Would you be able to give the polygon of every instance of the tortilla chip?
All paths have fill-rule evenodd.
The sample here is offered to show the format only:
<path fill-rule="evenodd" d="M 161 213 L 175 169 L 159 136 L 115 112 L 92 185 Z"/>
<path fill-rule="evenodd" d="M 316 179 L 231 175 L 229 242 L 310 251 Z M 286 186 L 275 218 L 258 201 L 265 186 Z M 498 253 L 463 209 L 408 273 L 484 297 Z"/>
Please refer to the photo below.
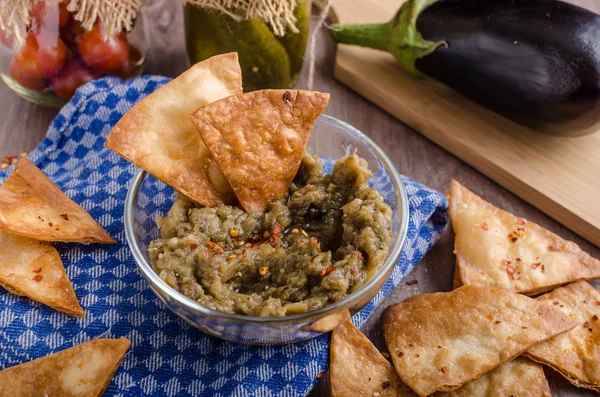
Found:
<path fill-rule="evenodd" d="M 0 231 L 0 281 L 0 285 L 13 293 L 26 296 L 33 300 L 37 301 L 58 310 L 75 316 L 84 317 L 84 311 L 80 305 L 56 249 L 47 243 L 15 235 Z"/>
<path fill-rule="evenodd" d="M 176 78 L 149 95 L 129 110 L 114 127 L 108 136 L 105 146 L 146 171 L 192 200 L 203 205 L 212 207 L 221 204 L 231 204 L 236 200 L 228 182 L 212 159 L 208 150 L 190 120 L 189 115 L 201 106 L 232 95 L 242 93 L 242 81 L 241 72 L 236 52 L 215 56 L 196 64 Z"/>
<path fill-rule="evenodd" d="M 286 196 L 290 185 L 299 168 L 312 129 L 317 118 L 324 110 L 328 104 L 329 94 L 298 90 L 263 90 L 229 97 L 198 109 L 191 117 L 203 140 L 210 152 L 229 182 L 241 204 L 247 212 L 264 212 L 270 202 Z"/>
<path fill-rule="evenodd" d="M 561 311 L 525 296 L 504 290 L 485 287 L 464 286 L 449 293 L 416 295 L 388 308 L 384 316 L 384 337 L 396 370 L 402 381 L 421 396 L 427 396 L 436 391 L 451 391 L 493 369 L 503 363 L 511 360 L 535 344 L 572 329 L 577 323 Z"/>
<path fill-rule="evenodd" d="M 541 365 L 523 357 L 518 357 L 513 360 L 505 363 L 485 374 L 479 378 L 468 383 L 456 390 L 449 392 L 437 392 L 432 397 L 461 397 L 518 396 L 550 397 L 551 393 L 550 388 Z"/>
<path fill-rule="evenodd" d="M 79 242 L 84 244 L 95 243 L 106 243 L 113 244 L 117 242 L 90 216 L 88 212 L 64 194 L 40 169 L 27 159 L 22 159 L 12 173 L 0 188 L 0 230 L 43 241 Z"/>
<path fill-rule="evenodd" d="M 115 372 L 119 366 L 130 344 L 129 340 L 123 337 L 119 339 L 98 339 L 83 343 L 66 350 L 22 364 L 0 371 L 0 396 L 23 397 L 37 396 L 84 397 L 91 397 L 100 396 L 108 386 Z"/>
<path fill-rule="evenodd" d="M 600 278 L 600 262 L 581 250 L 575 243 L 567 241 L 534 223 L 524 220 L 493 206 L 463 187 L 457 181 L 452 181 L 450 189 L 450 216 L 456 236 L 455 249 L 460 280 L 465 285 L 484 285 L 497 287 L 529 295 L 535 295 L 574 281 Z"/>
<path fill-rule="evenodd" d="M 577 387 L 588 388 L 600 392 L 600 294 L 588 282 L 581 281 L 555 290 L 537 299 L 541 303 L 551 306 L 566 313 L 578 322 L 578 326 L 569 332 L 530 348 L 525 354 L 534 360 L 551 367 L 561 374 Z"/>
<path fill-rule="evenodd" d="M 331 397 L 340 397 L 372 396 L 377 394 L 381 397 L 392 397 L 401 396 L 412 397 L 416 395 L 413 391 L 401 382 L 392 365 L 369 340 L 366 336 L 359 331 L 350 321 L 347 321 L 334 330 L 332 334 L 330 352 L 330 375 Z"/>

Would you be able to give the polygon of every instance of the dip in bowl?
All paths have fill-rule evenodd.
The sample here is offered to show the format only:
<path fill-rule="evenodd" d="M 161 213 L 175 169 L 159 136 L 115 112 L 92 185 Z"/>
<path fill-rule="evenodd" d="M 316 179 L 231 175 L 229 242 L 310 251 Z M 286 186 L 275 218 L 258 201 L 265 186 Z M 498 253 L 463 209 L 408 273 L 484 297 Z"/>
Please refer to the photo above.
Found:
<path fill-rule="evenodd" d="M 127 239 L 138 267 L 152 289 L 168 308 L 191 324 L 207 333 L 230 341 L 259 344 L 289 343 L 312 338 L 330 330 L 360 309 L 373 298 L 388 278 L 398 259 L 405 240 L 408 224 L 408 205 L 406 192 L 398 173 L 387 157 L 375 143 L 355 128 L 328 116 L 320 116 L 310 136 L 308 151 L 323 159 L 325 174 L 331 173 L 334 162 L 353 153 L 365 160 L 373 176 L 369 182 L 370 187 L 377 190 L 391 210 L 391 241 L 387 255 L 378 259 L 377 270 L 369 274 L 368 269 L 357 276 L 365 278 L 337 296 L 329 292 L 302 299 L 292 296 L 290 300 L 265 298 L 243 305 L 235 301 L 240 296 L 256 297 L 257 288 L 276 288 L 264 282 L 271 275 L 266 273 L 292 270 L 289 266 L 259 266 L 263 250 L 275 249 L 281 255 L 287 254 L 277 247 L 279 238 L 288 247 L 305 239 L 308 249 L 323 253 L 321 259 L 327 260 L 325 246 L 334 245 L 339 249 L 340 245 L 326 240 L 327 231 L 315 229 L 307 232 L 298 222 L 269 222 L 269 235 L 264 235 L 262 241 L 253 241 L 249 249 L 256 249 L 254 256 L 256 269 L 246 272 L 236 271 L 231 277 L 238 280 L 242 294 L 229 294 L 226 298 L 236 297 L 228 301 L 200 295 L 194 285 L 182 286 L 173 277 L 178 262 L 164 257 L 165 253 L 171 254 L 183 244 L 181 238 L 161 238 L 157 218 L 165 229 L 164 218 L 173 223 L 172 227 L 194 227 L 177 221 L 178 217 L 202 222 L 215 216 L 218 210 L 193 208 L 190 202 L 177 196 L 172 189 L 145 172 L 138 172 L 130 186 L 125 207 L 125 226 Z M 248 245 L 247 236 L 238 244 L 245 228 L 233 222 L 224 229 L 224 222 L 214 229 L 214 233 L 228 233 L 219 239 L 227 242 L 221 246 L 213 247 L 211 241 L 204 241 L 205 234 L 179 233 L 186 247 L 209 246 L 200 254 L 207 265 L 211 265 L 211 250 L 229 249 L 228 255 L 218 259 L 220 271 L 230 263 L 239 265 L 242 250 Z M 340 292 L 352 277 L 328 278 L 341 284 Z M 340 275 L 354 270 L 350 264 L 339 271 Z M 176 199 L 175 216 L 166 216 Z M 297 305 L 289 303 L 297 300 L 303 301 Z M 232 211 L 231 206 L 221 211 Z M 300 279 L 307 274 L 296 274 Z M 363 255 L 357 250 L 358 259 Z M 311 162 L 305 157 L 305 165 Z"/>

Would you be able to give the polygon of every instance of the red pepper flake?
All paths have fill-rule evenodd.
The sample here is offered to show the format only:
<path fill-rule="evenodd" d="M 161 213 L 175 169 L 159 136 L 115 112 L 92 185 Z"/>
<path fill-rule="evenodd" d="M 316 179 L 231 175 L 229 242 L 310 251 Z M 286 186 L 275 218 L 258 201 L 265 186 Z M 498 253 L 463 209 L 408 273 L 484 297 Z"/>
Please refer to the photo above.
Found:
<path fill-rule="evenodd" d="M 210 251 L 209 250 L 205 250 L 205 254 L 206 256 L 210 256 Z"/>
<path fill-rule="evenodd" d="M 527 222 L 523 219 L 518 219 L 517 224 L 521 226 L 524 226 L 526 223 Z"/>
<path fill-rule="evenodd" d="M 364 261 L 364 257 L 362 253 L 360 251 L 356 251 L 356 255 L 359 260 Z"/>
<path fill-rule="evenodd" d="M 310 241 L 311 245 L 315 246 L 316 247 L 318 243 L 318 240 L 313 236 L 314 237 L 310 237 Z"/>
<path fill-rule="evenodd" d="M 586 320 L 583 324 L 584 329 L 585 328 L 589 328 L 590 327 L 590 323 L 587 321 Z"/>
<path fill-rule="evenodd" d="M 69 221 L 68 214 L 66 213 L 62 213 L 64 214 L 60 214 L 60 215 L 64 220 Z"/>
<path fill-rule="evenodd" d="M 264 276 L 265 275 L 268 273 L 269 269 L 267 266 L 263 266 L 258 269 L 259 274 Z"/>
<path fill-rule="evenodd" d="M 232 260 L 236 258 L 236 255 L 234 254 L 232 254 L 228 256 L 227 257 L 226 259 L 229 260 L 227 261 Z"/>
<path fill-rule="evenodd" d="M 412 286 L 418 284 L 418 280 L 409 280 L 411 281 L 407 281 L 406 284 L 408 286 Z"/>
<path fill-rule="evenodd" d="M 488 231 L 489 229 L 489 228 L 488 224 L 484 222 L 482 225 L 482 229 Z"/>
<path fill-rule="evenodd" d="M 224 253 L 223 249 L 219 246 L 215 246 L 214 248 L 214 252 L 217 254 L 222 254 Z"/>
<path fill-rule="evenodd" d="M 33 277 L 33 280 L 37 282 L 38 282 L 42 281 L 43 277 L 42 275 L 37 275 Z"/>
<path fill-rule="evenodd" d="M 217 245 L 213 242 L 209 241 L 206 244 L 207 248 L 211 249 L 215 247 Z"/>
<path fill-rule="evenodd" d="M 534 268 L 534 270 L 538 268 L 541 264 L 542 263 L 537 262 L 536 263 L 532 263 L 531 266 L 533 270 Z"/>
<path fill-rule="evenodd" d="M 511 279 L 511 280 L 515 280 L 514 273 L 515 273 L 515 269 L 512 266 L 508 266 L 506 269 L 506 270 L 508 274 Z"/>
<path fill-rule="evenodd" d="M 52 222 L 48 222 L 48 224 L 51 228 L 53 225 L 53 223 Z"/>
<path fill-rule="evenodd" d="M 195 249 L 197 249 L 199 245 L 195 243 L 190 243 L 190 248 Z"/>
<path fill-rule="evenodd" d="M 390 381 L 384 381 L 381 386 L 383 388 L 381 389 L 386 389 L 390 387 L 391 383 Z"/>
<path fill-rule="evenodd" d="M 33 272 L 36 273 L 40 273 L 42 270 L 41 266 L 40 268 L 34 269 Z"/>
<path fill-rule="evenodd" d="M 282 225 L 278 223 L 273 229 L 273 234 L 276 235 L 282 232 L 283 231 L 283 227 Z"/>
<path fill-rule="evenodd" d="M 551 251 L 560 252 L 561 250 L 553 244 L 552 244 L 547 248 Z"/>
<path fill-rule="evenodd" d="M 448 369 L 446 366 L 444 366 L 440 368 L 440 371 L 444 373 L 447 373 Z"/>
<path fill-rule="evenodd" d="M 258 236 L 254 236 L 249 238 L 248 237 L 248 242 L 253 244 L 262 241 L 262 238 Z"/>
<path fill-rule="evenodd" d="M 329 267 L 325 269 L 322 269 L 319 274 L 322 277 L 329 273 L 333 272 L 336 269 L 333 267 Z"/>

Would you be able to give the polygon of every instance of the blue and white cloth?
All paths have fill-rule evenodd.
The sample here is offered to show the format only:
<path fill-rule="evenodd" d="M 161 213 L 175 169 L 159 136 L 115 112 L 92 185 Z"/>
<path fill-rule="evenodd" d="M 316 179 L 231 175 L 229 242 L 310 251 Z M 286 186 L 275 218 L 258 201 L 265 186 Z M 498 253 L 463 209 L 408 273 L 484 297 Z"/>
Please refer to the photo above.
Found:
<path fill-rule="evenodd" d="M 0 289 L 0 368 L 5 368 L 53 353 L 92 339 L 104 337 L 116 338 L 124 336 L 131 340 L 132 345 L 104 396 L 305 396 L 316 382 L 317 375 L 328 367 L 329 334 L 302 343 L 265 347 L 234 344 L 206 335 L 189 325 L 166 309 L 139 274 L 126 242 L 123 224 L 124 199 L 136 167 L 103 146 L 107 135 L 113 126 L 130 107 L 169 80 L 163 77 L 147 76 L 124 82 L 116 78 L 107 78 L 89 83 L 80 89 L 75 96 L 60 112 L 51 124 L 45 139 L 29 156 L 66 194 L 89 211 L 119 243 L 113 246 L 99 245 L 58 244 L 57 247 L 77 296 L 86 312 L 85 319 L 76 318 Z M 367 306 L 353 317 L 353 322 L 360 328 L 375 307 L 423 257 L 443 232 L 447 222 L 447 202 L 445 196 L 403 176 L 408 191 L 410 207 L 409 229 L 405 248 L 393 273 L 383 288 Z M 0 181 L 6 180 L 13 167 L 0 171 Z"/>

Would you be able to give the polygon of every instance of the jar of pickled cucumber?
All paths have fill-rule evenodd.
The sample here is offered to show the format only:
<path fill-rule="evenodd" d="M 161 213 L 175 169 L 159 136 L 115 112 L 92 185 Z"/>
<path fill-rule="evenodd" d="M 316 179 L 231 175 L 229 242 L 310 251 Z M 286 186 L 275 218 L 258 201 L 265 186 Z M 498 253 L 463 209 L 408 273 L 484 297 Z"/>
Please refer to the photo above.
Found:
<path fill-rule="evenodd" d="M 191 1 L 184 5 L 184 16 L 186 43 L 190 63 L 194 64 L 218 54 L 233 52 L 238 53 L 242 74 L 244 91 L 248 92 L 260 89 L 293 87 L 301 73 L 307 44 L 312 0 L 282 1 L 282 6 L 291 6 L 289 18 L 279 14 L 266 17 L 264 12 L 258 17 L 252 17 L 252 10 L 230 9 L 217 9 L 203 5 L 201 0 L 195 4 Z M 272 22 L 277 18 L 281 18 L 284 22 L 278 21 Z"/>

